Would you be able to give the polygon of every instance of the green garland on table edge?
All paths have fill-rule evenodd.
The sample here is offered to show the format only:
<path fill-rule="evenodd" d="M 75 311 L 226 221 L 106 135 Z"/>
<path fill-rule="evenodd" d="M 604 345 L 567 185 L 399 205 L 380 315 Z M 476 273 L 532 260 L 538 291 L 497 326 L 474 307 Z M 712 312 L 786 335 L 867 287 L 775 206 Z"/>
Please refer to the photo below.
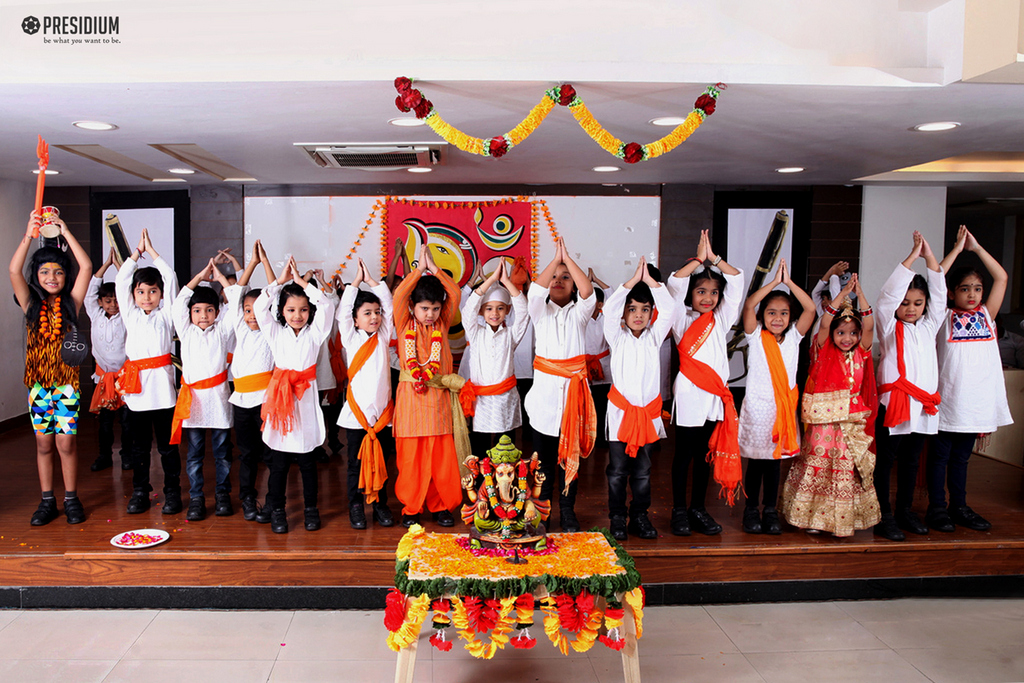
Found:
<path fill-rule="evenodd" d="M 502 598 L 522 595 L 533 592 L 539 585 L 544 585 L 550 595 L 562 593 L 575 597 L 585 590 L 594 595 L 604 597 L 613 608 L 620 606 L 615 595 L 630 591 L 641 585 L 641 578 L 633 559 L 628 553 L 612 536 L 608 529 L 595 527 L 589 531 L 602 533 L 616 554 L 619 564 L 625 569 L 625 573 L 613 576 L 596 575 L 580 579 L 567 579 L 547 574 L 536 577 L 527 577 L 497 580 L 464 578 L 457 580 L 445 577 L 427 580 L 408 579 L 409 559 L 396 561 L 395 588 L 405 595 L 419 596 L 425 593 L 432 600 L 453 594 L 463 597 Z"/>

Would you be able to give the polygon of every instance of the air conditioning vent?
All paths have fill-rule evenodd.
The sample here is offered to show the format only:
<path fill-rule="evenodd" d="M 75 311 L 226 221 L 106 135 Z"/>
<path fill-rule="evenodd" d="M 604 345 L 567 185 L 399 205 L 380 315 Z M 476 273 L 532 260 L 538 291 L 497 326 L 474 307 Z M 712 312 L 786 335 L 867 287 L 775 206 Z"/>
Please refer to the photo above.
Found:
<path fill-rule="evenodd" d="M 295 143 L 295 146 L 303 150 L 315 164 L 323 168 L 329 168 L 374 171 L 400 170 L 418 167 L 431 167 L 445 164 L 447 143 Z"/>

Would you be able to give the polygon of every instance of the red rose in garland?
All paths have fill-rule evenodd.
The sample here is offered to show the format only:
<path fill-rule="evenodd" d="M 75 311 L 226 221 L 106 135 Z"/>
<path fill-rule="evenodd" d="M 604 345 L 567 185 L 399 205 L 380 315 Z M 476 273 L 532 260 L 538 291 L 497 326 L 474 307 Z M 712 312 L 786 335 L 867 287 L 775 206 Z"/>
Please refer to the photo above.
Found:
<path fill-rule="evenodd" d="M 714 113 L 716 106 L 716 100 L 708 94 L 702 94 L 696 101 L 694 105 L 695 109 L 703 110 L 706 115 L 709 116 Z"/>
<path fill-rule="evenodd" d="M 401 93 L 410 88 L 412 83 L 410 79 L 406 77 L 397 77 L 394 82 L 394 87 Z"/>
<path fill-rule="evenodd" d="M 565 84 L 561 86 L 559 94 L 559 104 L 562 106 L 568 106 L 576 96 L 576 92 L 572 85 L 568 84 Z"/>
<path fill-rule="evenodd" d="M 410 88 L 401 92 L 400 98 L 404 106 L 408 108 L 407 110 L 416 108 L 420 104 L 423 99 L 421 92 L 419 90 Z"/>
<path fill-rule="evenodd" d="M 433 106 L 431 102 L 421 96 L 419 101 L 413 108 L 414 111 L 417 118 L 426 118 L 431 113 Z M 418 95 L 418 91 L 415 91 Z"/>
<path fill-rule="evenodd" d="M 401 111 L 406 113 L 412 110 L 403 104 L 401 95 L 400 97 L 396 97 L 395 103 L 397 108 Z"/>
<path fill-rule="evenodd" d="M 489 142 L 489 155 L 495 158 L 499 158 L 505 155 L 508 150 L 508 143 L 503 136 L 493 137 Z"/>
<path fill-rule="evenodd" d="M 629 142 L 623 149 L 623 157 L 625 162 L 630 164 L 637 163 L 643 160 L 643 149 L 641 145 L 634 142 Z"/>

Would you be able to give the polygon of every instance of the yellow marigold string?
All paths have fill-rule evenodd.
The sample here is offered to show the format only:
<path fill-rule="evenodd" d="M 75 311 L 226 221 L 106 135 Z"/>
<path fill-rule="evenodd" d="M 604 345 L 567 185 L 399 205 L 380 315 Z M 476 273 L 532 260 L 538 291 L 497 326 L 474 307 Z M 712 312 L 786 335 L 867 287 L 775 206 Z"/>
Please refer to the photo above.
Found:
<path fill-rule="evenodd" d="M 420 524 L 413 524 L 400 540 L 396 552 L 396 556 L 398 560 L 406 560 L 411 556 L 412 548 L 417 537 L 425 534 L 425 530 Z"/>
<path fill-rule="evenodd" d="M 499 600 L 500 606 L 494 628 L 490 631 L 490 642 L 486 643 L 479 639 L 477 633 L 470 627 L 468 612 L 461 598 L 457 597 L 451 598 L 453 613 L 452 622 L 458 631 L 459 637 L 466 641 L 465 649 L 474 657 L 482 659 L 491 659 L 498 649 L 503 649 L 510 641 L 509 633 L 513 630 L 515 623 L 509 616 L 515 607 L 517 595 Z"/>
<path fill-rule="evenodd" d="M 575 105 L 570 105 L 570 111 L 583 130 L 603 149 L 613 155 L 616 155 L 618 150 L 623 143 L 602 127 L 600 123 L 596 120 L 582 101 Z"/>
<path fill-rule="evenodd" d="M 418 597 L 408 599 L 407 608 L 405 619 L 399 630 L 388 635 L 387 642 L 389 648 L 396 652 L 407 647 L 418 639 L 422 624 L 426 617 L 430 604 L 429 596 L 425 593 Z"/>
<path fill-rule="evenodd" d="M 624 594 L 624 600 L 631 610 L 635 621 L 637 638 L 642 637 L 643 627 L 642 623 L 643 619 L 644 596 L 641 588 L 638 587 Z"/>
<path fill-rule="evenodd" d="M 553 597 L 549 596 L 542 599 L 541 604 L 541 611 L 545 614 L 543 622 L 545 633 L 554 646 L 560 651 L 562 655 L 568 656 L 568 639 L 561 631 L 560 619 L 555 605 L 555 601 Z"/>

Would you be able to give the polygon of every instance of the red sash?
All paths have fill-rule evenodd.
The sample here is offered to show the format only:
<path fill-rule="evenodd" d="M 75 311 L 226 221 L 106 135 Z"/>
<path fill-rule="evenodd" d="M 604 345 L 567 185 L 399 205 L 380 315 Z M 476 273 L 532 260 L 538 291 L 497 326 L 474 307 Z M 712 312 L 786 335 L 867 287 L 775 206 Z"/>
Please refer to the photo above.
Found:
<path fill-rule="evenodd" d="M 269 424 L 271 428 L 283 435 L 289 434 L 293 427 L 295 402 L 301 399 L 304 394 L 316 377 L 316 364 L 302 370 L 286 370 L 279 367 L 275 367 L 269 384 L 267 388 L 263 406 L 261 410 L 261 417 L 263 421 L 263 430 Z"/>
<path fill-rule="evenodd" d="M 558 457 L 558 461 L 565 471 L 565 493 L 577 475 L 580 458 L 588 457 L 596 441 L 596 412 L 587 380 L 586 355 L 579 355 L 571 358 L 556 360 L 535 356 L 533 366 L 535 370 L 570 380 L 567 390 L 564 410 L 561 418 Z"/>
<path fill-rule="evenodd" d="M 894 428 L 910 419 L 909 397 L 912 397 L 921 403 L 925 412 L 930 415 L 935 415 L 938 411 L 938 406 L 941 400 L 938 392 L 929 394 L 907 380 L 904 356 L 904 322 L 898 320 L 895 331 L 898 378 L 895 382 L 884 384 L 878 387 L 878 393 L 890 392 L 890 398 L 883 423 L 886 428 Z"/>
<path fill-rule="evenodd" d="M 606 349 L 602 352 L 595 355 L 586 355 L 587 370 L 590 382 L 602 381 L 606 378 L 600 360 L 610 355 L 610 349 Z"/>
<path fill-rule="evenodd" d="M 662 403 L 660 395 L 655 397 L 647 406 L 637 406 L 628 402 L 613 383 L 610 388 L 608 398 L 611 403 L 623 411 L 623 417 L 617 433 L 617 440 L 626 444 L 626 453 L 631 457 L 635 457 L 640 447 L 658 441 L 659 435 L 651 421 L 661 417 L 661 412 Z"/>
<path fill-rule="evenodd" d="M 169 444 L 179 444 L 181 440 L 181 423 L 190 417 L 194 391 L 213 388 L 227 381 L 228 374 L 225 370 L 216 376 L 200 380 L 190 384 L 182 381 L 175 407 L 172 420 L 172 430 Z"/>
<path fill-rule="evenodd" d="M 96 373 L 99 377 L 90 405 L 90 412 L 97 413 L 102 409 L 115 410 L 119 409 L 123 403 L 122 399 L 116 388 L 116 382 L 119 371 L 104 371 L 97 363 L 96 368 Z"/>
<path fill-rule="evenodd" d="M 343 347 L 339 333 L 335 333 L 328 341 L 329 361 L 332 372 L 336 382 L 336 388 L 332 389 L 327 392 L 327 403 L 332 404 L 337 402 L 339 390 L 343 387 L 347 377 L 345 363 L 342 354 Z"/>
<path fill-rule="evenodd" d="M 361 443 L 358 453 L 360 463 L 359 487 L 362 491 L 366 502 L 372 503 L 378 500 L 380 490 L 384 487 L 387 475 L 382 448 L 377 435 L 393 419 L 394 403 L 389 402 L 375 424 L 371 426 L 355 399 L 352 387 L 352 380 L 377 348 L 378 340 L 376 336 L 371 336 L 358 350 L 347 370 L 348 385 L 346 395 L 347 403 L 366 434 Z"/>
<path fill-rule="evenodd" d="M 506 393 L 516 387 L 517 383 L 515 375 L 512 375 L 501 382 L 489 385 L 477 385 L 467 380 L 459 392 L 459 400 L 462 407 L 464 415 L 472 417 L 475 413 L 475 404 L 477 396 L 494 396 Z"/>
<path fill-rule="evenodd" d="M 724 419 L 718 422 L 709 440 L 708 460 L 714 464 L 714 480 L 720 484 L 730 506 L 735 504 L 735 495 L 742 481 L 742 466 L 740 461 L 738 439 L 738 419 L 733 397 L 726 384 L 711 367 L 693 357 L 707 339 L 715 325 L 713 313 L 708 312 L 701 315 L 685 332 L 678 346 L 680 362 L 679 372 L 697 387 L 720 398 L 723 402 Z"/>
<path fill-rule="evenodd" d="M 142 389 L 140 378 L 140 372 L 144 370 L 160 368 L 171 364 L 171 354 L 167 353 L 161 356 L 146 358 L 135 361 L 128 359 L 119 372 L 116 382 L 117 389 L 122 395 L 141 393 Z"/>

